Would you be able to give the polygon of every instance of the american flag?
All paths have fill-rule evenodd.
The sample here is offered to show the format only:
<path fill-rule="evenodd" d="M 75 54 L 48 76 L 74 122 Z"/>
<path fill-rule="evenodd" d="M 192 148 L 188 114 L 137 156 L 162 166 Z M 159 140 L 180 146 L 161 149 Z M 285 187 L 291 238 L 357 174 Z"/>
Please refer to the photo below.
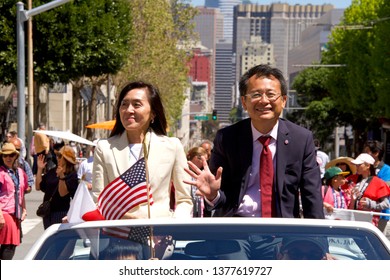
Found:
<path fill-rule="evenodd" d="M 123 239 L 127 239 L 141 244 L 144 245 L 149 245 L 150 236 L 152 235 L 152 231 L 151 226 L 139 226 L 137 227 L 107 227 L 103 228 L 103 234 Z"/>
<path fill-rule="evenodd" d="M 142 203 L 147 203 L 148 201 L 146 180 L 145 161 L 143 157 L 125 172 L 105 187 L 99 196 L 98 201 L 98 208 L 106 220 L 110 220 L 121 219 L 124 214 L 134 207 Z M 149 196 L 150 205 L 154 204 L 151 192 Z"/>
<path fill-rule="evenodd" d="M 151 226 L 141 226 L 139 227 L 132 227 L 128 236 L 128 239 L 135 242 L 145 245 L 149 245 L 150 235 L 151 237 L 152 231 Z"/>

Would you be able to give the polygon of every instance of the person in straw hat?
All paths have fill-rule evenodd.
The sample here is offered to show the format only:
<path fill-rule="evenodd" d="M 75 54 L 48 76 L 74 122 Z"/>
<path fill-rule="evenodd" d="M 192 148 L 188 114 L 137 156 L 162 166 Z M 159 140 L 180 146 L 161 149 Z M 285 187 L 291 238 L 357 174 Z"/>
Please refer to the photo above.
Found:
<path fill-rule="evenodd" d="M 23 157 L 19 156 L 17 161 L 16 162 L 18 163 L 18 167 L 22 168 L 26 173 L 28 180 L 28 189 L 26 192 L 26 193 L 30 193 L 34 184 L 34 178 L 32 170 L 30 165 Z M 15 138 L 10 141 L 9 142 L 13 144 L 18 152 L 21 153 L 22 143 L 19 138 Z"/>
<path fill-rule="evenodd" d="M 74 150 L 69 146 L 63 146 L 56 154 L 58 163 L 57 168 L 53 168 L 49 170 L 44 174 L 44 170 L 46 164 L 44 155 L 39 155 L 37 163 L 38 165 L 35 186 L 36 190 L 40 190 L 45 193 L 44 197 L 44 201 L 50 200 L 50 215 L 43 217 L 43 221 L 44 229 L 48 228 L 51 225 L 57 223 L 61 223 L 63 218 L 66 216 L 70 206 L 70 202 L 76 192 L 78 185 L 78 178 L 76 170 L 76 156 Z"/>
<path fill-rule="evenodd" d="M 351 194 L 352 190 L 356 185 L 359 176 L 356 172 L 356 166 L 352 162 L 354 159 L 350 157 L 339 157 L 337 158 L 332 160 L 326 165 L 326 169 L 328 169 L 335 166 L 340 168 L 343 172 L 348 172 L 350 173 L 346 177 L 345 183 L 341 186 L 341 188 L 346 196 L 348 201 L 350 201 Z"/>
<path fill-rule="evenodd" d="M 17 167 L 17 160 L 20 154 L 12 143 L 5 143 L 2 147 L 0 153 L 0 225 L 0 260 L 11 260 L 15 253 L 16 248 L 21 242 L 22 231 L 21 226 L 21 222 L 26 218 L 27 214 L 24 195 L 28 187 L 28 182 L 26 173 L 21 168 Z"/>

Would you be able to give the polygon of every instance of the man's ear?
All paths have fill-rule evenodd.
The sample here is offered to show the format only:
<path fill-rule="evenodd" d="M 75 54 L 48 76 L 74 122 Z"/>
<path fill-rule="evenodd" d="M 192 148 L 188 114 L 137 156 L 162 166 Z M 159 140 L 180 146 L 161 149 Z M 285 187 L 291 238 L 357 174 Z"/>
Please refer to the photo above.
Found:
<path fill-rule="evenodd" d="M 245 98 L 245 96 L 241 96 L 241 102 L 244 110 L 246 111 L 247 109 L 245 101 L 246 101 Z"/>

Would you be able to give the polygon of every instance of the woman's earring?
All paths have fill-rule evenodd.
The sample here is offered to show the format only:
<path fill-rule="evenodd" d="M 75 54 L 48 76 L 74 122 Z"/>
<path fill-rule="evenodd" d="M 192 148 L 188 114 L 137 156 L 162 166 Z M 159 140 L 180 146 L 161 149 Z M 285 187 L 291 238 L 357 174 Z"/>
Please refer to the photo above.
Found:
<path fill-rule="evenodd" d="M 154 123 L 154 119 L 152 119 L 151 121 L 152 125 Z"/>

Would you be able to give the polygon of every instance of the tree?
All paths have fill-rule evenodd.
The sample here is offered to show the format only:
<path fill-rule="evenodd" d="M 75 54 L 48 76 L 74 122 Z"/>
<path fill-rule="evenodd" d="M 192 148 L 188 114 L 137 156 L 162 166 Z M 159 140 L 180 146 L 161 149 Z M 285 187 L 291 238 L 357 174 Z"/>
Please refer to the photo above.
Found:
<path fill-rule="evenodd" d="M 216 133 L 219 127 L 219 123 L 218 121 L 214 121 L 209 119 L 210 120 L 204 121 L 202 121 L 202 125 L 201 129 L 202 133 L 202 139 L 214 139 L 216 135 Z"/>
<path fill-rule="evenodd" d="M 373 81 L 374 88 L 378 96 L 378 103 L 383 104 L 384 117 L 390 118 L 390 101 L 390 97 L 389 93 L 390 83 L 389 75 L 390 71 L 390 38 L 389 34 L 390 28 L 390 1 L 383 1 L 378 8 L 378 19 L 373 26 L 373 30 L 377 35 L 372 43 L 372 59 L 369 61 L 371 69 L 373 73 L 371 77 Z"/>
<path fill-rule="evenodd" d="M 323 54 L 323 64 L 346 64 L 346 67 L 336 68 L 330 72 L 327 83 L 327 87 L 336 105 L 340 111 L 351 115 L 351 120 L 355 133 L 355 151 L 361 152 L 362 144 L 366 139 L 367 132 L 371 130 L 375 130 L 380 126 L 378 122 L 380 118 L 389 116 L 388 103 L 382 102 L 389 100 L 387 94 L 383 95 L 377 90 L 384 87 L 382 82 L 387 80 L 388 75 L 385 71 L 387 66 L 383 65 L 385 49 L 378 51 L 378 47 L 388 40 L 388 28 L 387 33 L 384 31 L 385 25 L 376 27 L 376 22 L 380 21 L 380 13 L 387 8 L 387 12 L 390 2 L 382 0 L 354 0 L 351 6 L 345 12 L 341 26 L 359 26 L 352 29 L 346 28 L 337 28 L 333 30 L 329 44 L 330 46 L 329 51 Z M 371 29 L 359 28 L 360 26 L 375 27 Z M 380 82 L 378 81 L 383 78 L 384 80 Z M 382 33 L 377 31 L 382 29 Z"/>
<path fill-rule="evenodd" d="M 106 80 L 108 74 L 116 74 L 124 64 L 130 49 L 129 40 L 131 36 L 131 19 L 130 8 L 127 0 L 76 0 L 71 4 L 67 4 L 37 16 L 34 26 L 34 56 L 36 65 L 34 73 L 37 83 L 51 84 L 55 82 L 71 82 L 73 86 L 74 114 L 75 119 L 73 131 L 78 133 L 80 129 L 80 114 L 76 113 L 80 111 L 80 89 L 87 85 L 92 89 L 89 110 L 88 123 L 96 122 L 97 94 L 100 87 Z M 49 1 L 33 1 L 37 6 Z M 90 129 L 87 137 L 92 138 Z"/>
<path fill-rule="evenodd" d="M 17 57 L 16 30 L 16 1 L 12 0 L 2 0 L 0 3 L 0 84 L 7 85 L 16 84 Z"/>
<path fill-rule="evenodd" d="M 309 105 L 311 101 L 320 100 L 325 97 L 329 97 L 329 93 L 326 87 L 327 76 L 329 75 L 329 68 L 323 68 L 319 67 L 317 68 L 307 68 L 301 72 L 299 74 L 294 80 L 293 83 L 292 88 L 296 90 L 298 94 L 298 102 L 300 106 L 305 107 Z"/>
<path fill-rule="evenodd" d="M 35 79 L 41 83 L 51 84 L 56 81 L 65 82 L 82 77 L 96 77 L 109 73 L 114 74 L 124 65 L 125 59 L 130 49 L 128 42 L 131 35 L 130 29 L 131 17 L 127 0 L 76 0 L 72 2 L 36 16 L 34 24 L 34 39 Z M 51 1 L 33 1 L 38 6 Z"/>
<path fill-rule="evenodd" d="M 371 119 L 384 115 L 384 104 L 378 104 L 378 96 L 375 89 L 372 64 L 373 58 L 373 49 L 372 44 L 376 39 L 378 35 L 373 29 L 350 29 L 336 28 L 332 33 L 332 37 L 330 41 L 331 48 L 324 55 L 324 63 L 335 64 L 346 64 L 346 67 L 338 68 L 331 72 L 328 81 L 328 88 L 332 96 L 343 109 L 351 114 L 358 119 L 360 119 L 363 111 L 365 119 Z M 345 11 L 343 25 L 363 25 L 368 22 L 373 21 L 378 19 L 378 10 L 383 0 L 376 0 L 372 1 L 366 0 L 354 1 L 352 6 Z"/>
<path fill-rule="evenodd" d="M 89 122 L 96 122 L 96 91 L 100 84 L 104 82 L 107 74 L 116 74 L 126 61 L 126 57 L 130 49 L 129 40 L 131 36 L 131 16 L 128 0 L 76 0 L 35 16 L 33 20 L 33 27 L 34 79 L 37 84 L 36 88 L 44 84 L 50 85 L 57 82 L 67 83 L 72 82 L 74 86 L 74 100 L 76 104 L 80 96 L 79 91 L 86 81 L 92 85 L 92 101 L 89 107 Z M 0 4 L 1 22 L 0 44 L 0 82 L 4 84 L 16 83 L 16 44 L 15 40 L 16 28 L 16 1 L 4 0 Z M 37 7 L 49 2 L 49 0 L 33 0 L 33 7 Z M 73 116 L 77 119 L 80 108 L 75 108 Z M 80 126 L 75 126 L 74 132 L 78 134 Z M 39 107 L 34 109 L 39 112 Z M 76 119 L 75 124 L 80 124 Z M 36 90 L 34 96 L 38 96 Z"/>
<path fill-rule="evenodd" d="M 174 0 L 170 1 L 162 0 L 134 0 L 130 2 L 133 17 L 132 20 L 132 33 L 136 35 L 130 40 L 131 52 L 127 59 L 127 64 L 115 78 L 115 82 L 120 89 L 127 81 L 140 80 L 145 80 L 156 85 L 159 89 L 161 93 L 169 125 L 172 129 L 177 120 L 181 118 L 182 108 L 185 98 L 184 92 L 189 86 L 187 78 L 188 74 L 187 62 L 189 58 L 187 52 L 186 44 L 193 35 L 191 19 L 195 16 L 195 9 L 186 4 L 185 1 Z"/>
<path fill-rule="evenodd" d="M 304 70 L 294 79 L 292 87 L 297 93 L 297 101 L 299 105 L 307 108 L 304 110 L 300 110 L 288 114 L 288 118 L 297 123 L 311 130 L 315 136 L 322 143 L 326 143 L 333 134 L 334 128 L 340 120 L 338 111 L 335 107 L 335 104 L 331 98 L 326 86 L 327 78 L 330 70 L 326 68 L 317 67 L 319 68 L 308 68 Z"/>

